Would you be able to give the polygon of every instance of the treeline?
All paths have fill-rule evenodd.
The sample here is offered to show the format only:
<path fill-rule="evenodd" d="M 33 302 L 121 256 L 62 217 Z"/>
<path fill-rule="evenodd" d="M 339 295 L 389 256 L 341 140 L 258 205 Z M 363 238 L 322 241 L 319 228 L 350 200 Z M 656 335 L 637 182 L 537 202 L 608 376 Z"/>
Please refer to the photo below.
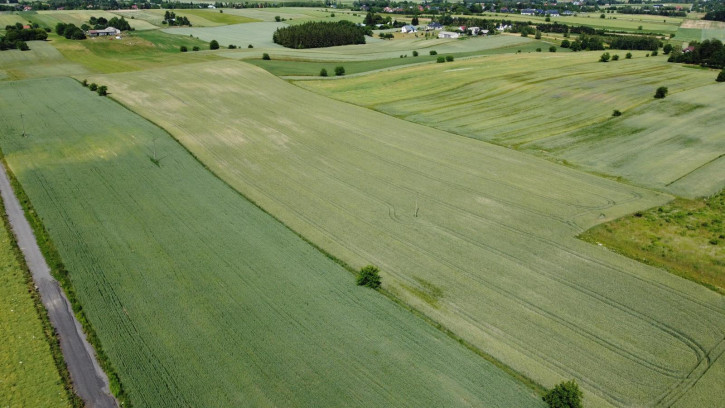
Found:
<path fill-rule="evenodd" d="M 645 50 L 656 51 L 662 46 L 662 42 L 658 38 L 650 36 L 616 36 L 609 39 L 610 48 L 624 50 Z"/>
<path fill-rule="evenodd" d="M 67 39 L 78 40 L 82 40 L 87 38 L 83 30 L 73 24 L 58 23 L 55 28 L 55 32 L 59 35 L 64 37 Z"/>
<path fill-rule="evenodd" d="M 717 68 L 725 68 L 725 47 L 719 39 L 704 40 L 700 43 L 690 43 L 690 46 L 684 50 L 677 48 L 672 50 L 671 54 L 668 61 L 672 62 L 701 65 L 706 67 Z"/>
<path fill-rule="evenodd" d="M 354 44 L 365 44 L 365 34 L 371 35 L 372 32 L 369 27 L 361 27 L 349 21 L 342 21 L 338 22 L 309 22 L 299 25 L 291 26 L 280 28 L 273 34 L 273 42 L 289 48 L 315 48 Z"/>
<path fill-rule="evenodd" d="M 108 20 L 103 17 L 98 17 L 98 18 L 91 16 L 88 22 L 90 25 L 89 30 L 91 26 L 94 29 L 104 29 L 108 27 L 113 27 L 119 30 L 124 31 L 129 31 L 133 30 L 133 29 L 128 22 L 124 17 L 114 17 Z M 80 28 L 86 28 L 85 25 Z"/>
<path fill-rule="evenodd" d="M 3 51 L 11 49 L 18 49 L 22 51 L 25 51 L 30 49 L 26 42 L 36 40 L 46 40 L 48 35 L 44 29 L 38 28 L 23 28 L 22 23 L 17 23 L 14 25 L 9 25 L 5 27 L 6 34 L 0 38 L 0 51 Z"/>
<path fill-rule="evenodd" d="M 705 20 L 717 21 L 721 21 L 725 22 L 725 8 L 720 8 L 722 9 L 714 10 L 707 12 L 703 18 Z"/>
<path fill-rule="evenodd" d="M 577 34 L 596 35 L 603 35 L 606 31 L 602 29 L 596 29 L 592 27 L 586 26 L 568 26 L 565 24 L 555 22 L 550 24 L 545 23 L 537 24 L 536 27 L 539 31 L 546 33 L 560 33 L 564 34 L 569 33 Z"/>
<path fill-rule="evenodd" d="M 670 6 L 662 7 L 658 9 L 649 6 L 637 7 L 633 7 L 626 5 L 628 6 L 615 7 L 616 11 L 623 14 L 634 14 L 657 15 L 668 17 L 687 17 L 687 12 L 680 10 L 678 10 L 674 7 Z"/>

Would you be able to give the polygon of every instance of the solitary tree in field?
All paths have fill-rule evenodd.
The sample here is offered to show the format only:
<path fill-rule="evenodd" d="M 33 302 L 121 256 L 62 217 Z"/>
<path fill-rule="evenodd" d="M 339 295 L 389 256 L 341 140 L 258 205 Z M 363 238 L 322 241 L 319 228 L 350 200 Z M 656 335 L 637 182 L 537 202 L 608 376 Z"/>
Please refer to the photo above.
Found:
<path fill-rule="evenodd" d="M 326 69 L 324 68 L 322 68 L 319 75 L 323 77 L 327 77 L 328 75 L 328 73 Z"/>
<path fill-rule="evenodd" d="M 345 70 L 344 67 L 340 66 L 336 66 L 338 67 L 335 67 L 335 75 L 338 76 L 342 76 L 345 74 Z"/>
<path fill-rule="evenodd" d="M 361 286 L 366 286 L 375 289 L 379 288 L 381 284 L 381 279 L 379 275 L 379 270 L 376 266 L 368 265 L 363 267 L 358 274 L 357 280 L 357 284 Z"/>
<path fill-rule="evenodd" d="M 632 53 L 630 52 L 628 52 L 625 57 L 627 59 L 631 59 L 632 57 Z"/>
<path fill-rule="evenodd" d="M 91 83 L 89 86 L 89 88 L 90 90 L 95 92 L 96 90 L 97 92 L 98 86 L 96 83 Z"/>
<path fill-rule="evenodd" d="M 213 39 L 210 43 L 210 49 L 213 50 L 219 49 L 219 45 L 218 41 L 214 40 Z"/>
<path fill-rule="evenodd" d="M 654 98 L 659 99 L 665 98 L 668 92 L 668 88 L 663 86 L 664 87 L 661 87 L 657 88 Z"/>
<path fill-rule="evenodd" d="M 102 85 L 98 87 L 97 90 L 98 95 L 102 96 L 106 96 L 107 94 L 107 86 L 103 85 Z"/>
<path fill-rule="evenodd" d="M 673 47 L 671 44 L 665 44 L 663 48 L 663 52 L 664 54 L 668 54 L 672 51 Z"/>
<path fill-rule="evenodd" d="M 610 58 L 610 55 L 607 51 L 600 56 L 599 62 L 608 62 Z"/>
<path fill-rule="evenodd" d="M 411 21 L 411 25 L 416 26 L 420 25 L 419 24 L 419 20 L 417 16 L 414 16 Z"/>
<path fill-rule="evenodd" d="M 716 79 L 717 82 L 725 82 L 725 67 L 718 75 Z"/>
<path fill-rule="evenodd" d="M 543 396 L 543 400 L 552 408 L 582 408 L 582 399 L 583 395 L 575 380 L 571 380 L 557 385 Z"/>
<path fill-rule="evenodd" d="M 263 53 L 262 59 L 265 60 L 269 60 L 271 59 L 268 53 Z"/>

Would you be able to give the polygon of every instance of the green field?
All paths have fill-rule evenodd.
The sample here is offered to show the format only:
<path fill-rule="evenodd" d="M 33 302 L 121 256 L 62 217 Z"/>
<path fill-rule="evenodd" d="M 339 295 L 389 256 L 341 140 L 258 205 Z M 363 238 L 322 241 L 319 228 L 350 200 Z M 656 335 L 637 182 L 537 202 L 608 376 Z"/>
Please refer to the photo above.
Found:
<path fill-rule="evenodd" d="M 142 20 L 154 25 L 154 28 L 163 27 L 168 27 L 162 23 L 166 11 L 172 11 L 178 16 L 186 16 L 194 27 L 210 27 L 261 21 L 257 19 L 226 13 L 219 10 L 197 9 L 175 9 L 171 10 L 161 9 L 147 9 L 145 10 L 124 10 L 114 11 L 113 13 L 124 17 L 131 22 L 135 20 Z"/>
<path fill-rule="evenodd" d="M 303 61 L 292 59 L 278 59 L 279 55 L 275 51 L 271 53 L 271 60 L 255 59 L 245 59 L 245 62 L 258 66 L 278 76 L 318 76 L 322 68 L 326 68 L 328 75 L 333 76 L 335 67 L 344 66 L 346 75 L 362 73 L 420 63 L 434 63 L 439 56 L 449 55 L 459 58 L 473 56 L 523 52 L 527 53 L 536 52 L 537 48 L 547 51 L 552 44 L 541 41 L 527 41 L 497 48 L 483 49 L 476 51 L 453 53 L 444 53 L 434 56 L 429 55 L 429 50 L 419 50 L 419 57 L 413 57 L 412 51 L 405 51 L 404 58 L 390 58 L 377 60 L 359 61 Z M 442 52 L 447 48 L 441 48 Z"/>
<path fill-rule="evenodd" d="M 35 22 L 42 26 L 53 28 L 60 22 L 68 24 L 74 24 L 79 27 L 84 24 L 87 24 L 91 16 L 99 17 L 103 17 L 108 20 L 119 16 L 108 11 L 100 10 L 73 10 L 55 11 L 42 10 L 40 11 L 20 12 L 19 14 L 31 22 Z M 129 24 L 136 30 L 147 30 L 157 28 L 152 24 L 144 20 L 128 19 Z"/>
<path fill-rule="evenodd" d="M 725 191 L 706 199 L 690 200 L 678 199 L 667 205 L 658 207 L 597 226 L 583 234 L 583 238 L 591 242 L 598 242 L 635 259 L 640 259 L 655 265 L 665 267 L 672 272 L 698 282 L 702 283 L 719 292 L 725 294 L 725 227 L 723 217 L 725 213 Z"/>
<path fill-rule="evenodd" d="M 721 161 L 715 159 L 725 151 L 725 140 L 710 130 L 725 119 L 716 112 L 723 110 L 723 101 L 718 95 L 723 86 L 714 82 L 716 72 L 689 68 L 679 64 L 667 63 L 664 56 L 646 58 L 643 52 L 633 52 L 633 59 L 598 63 L 599 52 L 504 55 L 448 63 L 419 66 L 338 81 L 303 81 L 297 85 L 335 98 L 369 107 L 404 119 L 471 137 L 552 157 L 594 171 L 625 178 L 631 182 L 690 197 L 711 194 L 724 187 L 722 178 L 711 177 L 723 168 Z M 661 102 L 653 99 L 655 88 L 665 85 L 672 95 Z M 625 113 L 621 118 L 611 119 L 614 108 Z M 677 181 L 689 177 L 699 182 Z M 626 51 L 610 50 L 623 57 Z"/>
<path fill-rule="evenodd" d="M 551 18 L 551 22 L 557 22 L 571 26 L 588 26 L 616 31 L 622 31 L 648 33 L 661 33 L 666 34 L 676 32 L 684 18 L 680 17 L 667 17 L 647 15 L 607 14 L 605 19 L 600 18 L 600 13 L 583 13 L 575 16 Z M 545 16 L 527 16 L 518 14 L 484 13 L 482 17 L 490 19 L 502 19 L 516 21 L 522 21 L 535 23 L 545 23 Z M 641 25 L 643 30 L 638 30 Z"/>
<path fill-rule="evenodd" d="M 52 40 L 51 44 L 60 51 L 67 60 L 84 67 L 90 72 L 103 73 L 135 71 L 163 66 L 184 64 L 211 60 L 217 58 L 214 54 L 210 53 L 208 43 L 194 38 L 171 35 L 158 30 L 125 33 L 122 39 L 96 37 L 80 41 L 68 40 L 54 34 L 50 36 Z M 189 52 L 181 53 L 179 48 L 183 45 L 188 47 Z M 206 52 L 191 52 L 195 45 Z M 67 72 L 66 75 L 73 75 L 73 72 Z"/>
<path fill-rule="evenodd" d="M 725 345 L 725 310 L 722 296 L 694 283 L 578 240 L 575 236 L 595 224 L 667 202 L 670 197 L 589 175 L 519 152 L 439 131 L 319 96 L 289 84 L 255 67 L 232 61 L 97 77 L 115 90 L 113 96 L 167 129 L 217 174 L 302 235 L 356 268 L 369 263 L 380 266 L 384 288 L 492 356 L 548 387 L 566 378 L 578 378 L 590 406 L 672 404 L 683 398 L 718 399 L 705 388 L 692 387 L 701 377 L 712 383 L 722 382 Z M 423 76 L 420 88 L 437 87 Z M 455 64 L 443 64 L 442 70 L 463 67 Z"/>
<path fill-rule="evenodd" d="M 4 222 L 0 222 L 0 312 L 0 374 L 0 407 L 70 407 L 64 386 L 52 357 L 49 345 L 31 295 L 27 280 L 26 272 L 20 265 L 6 226 Z M 0 206 L 0 210 L 4 211 L 4 207 Z"/>
<path fill-rule="evenodd" d="M 200 28 L 192 27 L 169 28 L 161 30 L 165 33 L 186 37 L 192 36 L 207 42 L 216 39 L 223 48 L 231 44 L 246 48 L 250 44 L 257 48 L 262 47 L 272 48 L 275 47 L 283 48 L 272 42 L 272 35 L 277 28 L 286 26 L 286 23 L 266 22 L 257 22 L 225 26 Z"/>
<path fill-rule="evenodd" d="M 261 51 L 268 51 L 273 58 L 288 59 L 345 62 L 350 61 L 366 61 L 399 58 L 401 54 L 412 56 L 412 51 L 417 50 L 422 55 L 428 55 L 430 50 L 436 50 L 438 54 L 471 55 L 498 50 L 508 53 L 516 49 L 533 51 L 532 42 L 540 46 L 541 42 L 519 36 L 501 35 L 463 40 L 455 39 L 426 39 L 410 35 L 404 38 L 388 40 L 366 37 L 366 44 L 310 49 L 289 49 L 273 44 L 275 48 L 267 50 L 245 49 L 224 52 L 221 56 L 236 59 L 259 58 Z M 269 34 L 269 44 L 273 30 Z"/>
<path fill-rule="evenodd" d="M 27 51 L 11 50 L 3 51 L 0 60 L 0 80 L 13 80 L 40 77 L 78 75 L 86 74 L 89 70 L 80 64 L 74 63 L 66 59 L 50 42 L 42 41 L 32 41 L 28 43 L 31 50 Z"/>
<path fill-rule="evenodd" d="M 222 406 L 487 406 L 496 407 L 542 406 L 538 396 L 458 342 L 375 291 L 356 286 L 352 275 L 216 178 L 161 129 L 109 99 L 95 95 L 71 79 L 50 79 L 0 83 L 0 127 L 1 143 L 8 162 L 47 228 L 70 274 L 77 296 L 135 407 Z M 18 115 L 24 111 L 29 137 L 21 138 Z M 161 162 L 157 168 L 150 159 L 155 155 Z M 224 62 L 242 68 L 242 63 Z"/>

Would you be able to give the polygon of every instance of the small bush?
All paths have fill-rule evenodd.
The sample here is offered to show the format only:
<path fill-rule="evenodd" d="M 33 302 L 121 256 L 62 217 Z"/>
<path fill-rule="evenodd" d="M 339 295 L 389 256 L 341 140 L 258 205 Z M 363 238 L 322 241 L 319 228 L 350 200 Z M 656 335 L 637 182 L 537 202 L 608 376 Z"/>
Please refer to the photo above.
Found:
<path fill-rule="evenodd" d="M 429 54 L 432 56 L 433 56 L 437 55 L 437 51 L 433 50 L 432 50 L 428 52 L 430 53 Z"/>
<path fill-rule="evenodd" d="M 725 67 L 718 75 L 716 79 L 717 82 L 725 82 Z"/>
<path fill-rule="evenodd" d="M 664 54 L 668 54 L 672 51 L 673 47 L 671 44 L 665 44 L 663 48 L 663 52 Z"/>
<path fill-rule="evenodd" d="M 182 45 L 181 47 L 180 45 L 180 52 L 186 52 L 188 51 L 187 47 Z"/>
<path fill-rule="evenodd" d="M 191 49 L 194 51 L 198 51 L 201 49 L 197 46 L 195 46 Z"/>
<path fill-rule="evenodd" d="M 252 44 L 250 44 L 249 43 L 248 48 L 252 49 L 250 48 L 254 48 Z"/>
<path fill-rule="evenodd" d="M 418 51 L 413 50 L 415 51 L 412 52 L 412 56 L 415 57 L 417 57 L 419 55 Z"/>
<path fill-rule="evenodd" d="M 271 59 L 268 53 L 263 53 L 262 59 L 265 60 L 271 60 Z"/>
<path fill-rule="evenodd" d="M 571 380 L 557 385 L 545 394 L 542 399 L 552 408 L 579 408 L 583 407 L 582 400 L 583 395 L 575 380 Z"/>
<path fill-rule="evenodd" d="M 535 39 L 539 40 L 540 38 L 541 40 L 541 31 L 537 30 L 535 34 Z"/>
<path fill-rule="evenodd" d="M 630 52 L 628 52 L 625 56 L 626 59 L 631 59 L 632 57 L 632 53 Z"/>
<path fill-rule="evenodd" d="M 445 58 L 442 56 L 438 56 L 436 62 L 439 63 L 443 63 L 445 62 Z"/>
<path fill-rule="evenodd" d="M 560 46 L 563 48 L 569 48 L 571 43 L 570 42 L 570 41 L 565 39 L 565 40 L 562 41 Z"/>
<path fill-rule="evenodd" d="M 98 87 L 97 90 L 98 95 L 102 96 L 106 96 L 107 94 L 107 86 L 103 85 L 102 85 Z"/>
<path fill-rule="evenodd" d="M 668 88 L 663 86 L 664 87 L 661 87 L 657 88 L 654 98 L 659 99 L 665 98 L 668 92 Z"/>
<path fill-rule="evenodd" d="M 612 56 L 612 61 L 618 61 L 619 59 L 619 55 L 616 54 Z"/>
<path fill-rule="evenodd" d="M 447 62 L 452 62 L 454 61 L 454 57 L 450 55 L 446 56 L 445 58 Z"/>
<path fill-rule="evenodd" d="M 550 45 L 549 52 L 555 52 L 557 51 L 557 47 L 552 45 L 551 47 Z"/>
<path fill-rule="evenodd" d="M 536 52 L 542 52 L 542 49 L 540 48 L 536 48 Z"/>
<path fill-rule="evenodd" d="M 335 75 L 337 76 L 341 76 L 345 75 L 345 70 L 343 66 L 339 66 L 335 67 Z"/>
<path fill-rule="evenodd" d="M 274 18 L 276 22 L 280 22 L 282 21 L 280 16 L 275 16 Z"/>
<path fill-rule="evenodd" d="M 326 69 L 324 68 L 322 68 L 319 74 L 319 76 L 323 77 L 327 77 L 328 75 L 328 73 Z"/>
<path fill-rule="evenodd" d="M 655 50 L 651 52 L 651 56 L 656 56 L 658 55 L 658 51 L 656 50 Z"/>
<path fill-rule="evenodd" d="M 214 40 L 213 39 L 210 43 L 210 49 L 213 50 L 219 49 L 220 46 L 219 45 L 218 41 Z"/>
<path fill-rule="evenodd" d="M 92 91 L 96 91 L 98 89 L 98 85 L 96 83 L 92 83 L 89 85 L 89 89 Z"/>
<path fill-rule="evenodd" d="M 230 44 L 228 45 L 228 49 L 236 49 L 237 47 L 236 45 Z"/>
<path fill-rule="evenodd" d="M 358 274 L 357 281 L 358 286 L 366 286 L 375 289 L 379 288 L 381 285 L 381 279 L 379 275 L 379 269 L 373 265 L 369 265 L 362 268 Z"/>
<path fill-rule="evenodd" d="M 610 55 L 607 51 L 600 56 L 599 62 L 608 62 L 610 59 Z"/>
<path fill-rule="evenodd" d="M 621 111 L 617 110 L 614 110 L 612 115 L 613 117 L 617 117 L 622 115 Z"/>
<path fill-rule="evenodd" d="M 87 79 L 84 79 L 81 83 L 83 87 L 88 87 L 88 83 Z"/>

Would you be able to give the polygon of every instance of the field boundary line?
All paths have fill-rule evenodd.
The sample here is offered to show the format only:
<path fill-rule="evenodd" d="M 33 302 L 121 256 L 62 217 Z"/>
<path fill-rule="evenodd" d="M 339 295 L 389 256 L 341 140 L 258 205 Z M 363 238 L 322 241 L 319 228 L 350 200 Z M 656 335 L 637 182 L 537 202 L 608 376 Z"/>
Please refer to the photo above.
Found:
<path fill-rule="evenodd" d="M 511 377 L 540 396 L 543 396 L 548 389 L 541 384 L 521 373 L 479 348 L 468 342 L 440 323 L 397 297 L 393 293 L 382 288 L 376 290 L 394 303 L 406 310 L 484 359 L 503 371 Z M 204 163 L 178 139 L 164 128 L 154 121 L 128 107 L 117 99 L 110 97 L 110 99 L 132 113 L 142 117 L 165 133 L 180 146 L 206 170 L 225 185 L 237 194 L 261 210 L 323 255 L 343 268 L 353 275 L 357 276 L 357 271 L 347 263 L 319 246 L 295 230 L 240 191 L 235 188 Z"/>
<path fill-rule="evenodd" d="M 98 362 L 93 348 L 88 341 L 68 299 L 58 281 L 53 278 L 50 268 L 42 252 L 32 229 L 18 198 L 15 194 L 3 162 L 0 166 L 0 189 L 8 220 L 12 227 L 12 231 L 23 254 L 40 296 L 40 300 L 47 310 L 49 319 L 59 335 L 59 341 L 75 391 L 90 407 L 115 408 L 119 406 L 115 398 L 111 395 L 108 378 Z"/>

